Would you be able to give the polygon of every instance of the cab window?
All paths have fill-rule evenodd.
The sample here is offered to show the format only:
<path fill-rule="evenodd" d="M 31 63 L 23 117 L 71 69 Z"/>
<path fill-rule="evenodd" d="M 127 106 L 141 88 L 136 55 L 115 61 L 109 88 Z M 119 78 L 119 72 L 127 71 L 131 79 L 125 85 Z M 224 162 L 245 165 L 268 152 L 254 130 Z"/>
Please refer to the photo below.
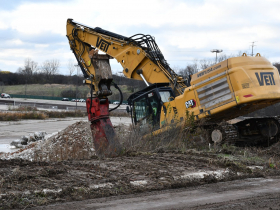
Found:
<path fill-rule="evenodd" d="M 163 103 L 167 102 L 172 101 L 174 100 L 173 96 L 172 96 L 170 91 L 160 91 L 159 93 L 162 101 Z"/>
<path fill-rule="evenodd" d="M 134 101 L 134 110 L 136 121 L 137 122 L 145 118 L 149 115 L 150 111 L 149 113 L 149 104 L 147 102 L 147 98 L 145 96 L 140 99 L 136 101 Z"/>

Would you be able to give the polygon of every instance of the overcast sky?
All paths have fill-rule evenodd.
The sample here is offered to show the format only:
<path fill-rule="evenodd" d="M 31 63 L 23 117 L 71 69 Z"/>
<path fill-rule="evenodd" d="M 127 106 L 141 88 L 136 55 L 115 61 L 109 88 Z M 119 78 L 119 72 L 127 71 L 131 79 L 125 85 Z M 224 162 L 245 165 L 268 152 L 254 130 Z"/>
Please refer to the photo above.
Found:
<path fill-rule="evenodd" d="M 70 50 L 66 34 L 66 19 L 71 18 L 88 26 L 99 27 L 126 36 L 131 36 L 137 33 L 150 34 L 156 38 L 157 43 L 171 67 L 180 68 L 192 63 L 194 59 L 211 59 L 216 56 L 209 50 L 214 49 L 223 49 L 224 53 L 228 55 L 243 52 L 251 53 L 251 42 L 255 41 L 254 53 L 260 53 L 272 62 L 280 62 L 280 0 L 274 0 L 144 0 L 139 1 L 125 0 L 0 0 L 0 70 L 16 72 L 19 67 L 23 67 L 25 58 L 30 58 L 40 65 L 46 60 L 58 59 L 61 65 L 59 70 L 61 74 L 68 74 L 67 65 L 70 58 L 74 61 L 74 56 Z M 114 61 L 110 63 L 114 72 L 122 71 L 121 65 Z"/>

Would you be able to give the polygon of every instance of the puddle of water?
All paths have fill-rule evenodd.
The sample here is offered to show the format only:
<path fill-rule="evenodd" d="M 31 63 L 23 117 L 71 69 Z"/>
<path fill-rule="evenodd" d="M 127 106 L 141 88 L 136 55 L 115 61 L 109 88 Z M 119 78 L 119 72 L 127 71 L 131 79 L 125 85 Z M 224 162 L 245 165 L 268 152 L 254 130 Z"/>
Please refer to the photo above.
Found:
<path fill-rule="evenodd" d="M 14 152 L 18 150 L 17 148 L 14 148 L 9 145 L 11 144 L 0 144 L 0 152 L 5 152 L 6 153 L 10 152 Z"/>

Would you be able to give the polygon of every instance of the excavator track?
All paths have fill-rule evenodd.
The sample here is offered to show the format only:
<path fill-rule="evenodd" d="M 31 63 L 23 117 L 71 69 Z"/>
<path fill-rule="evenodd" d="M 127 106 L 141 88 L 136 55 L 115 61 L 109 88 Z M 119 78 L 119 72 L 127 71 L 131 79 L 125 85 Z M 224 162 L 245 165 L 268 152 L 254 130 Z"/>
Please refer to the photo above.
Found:
<path fill-rule="evenodd" d="M 225 137 L 223 139 L 223 143 L 230 144 L 235 144 L 238 140 L 238 132 L 235 126 L 226 122 L 222 122 L 221 124 L 220 122 L 220 127 L 222 128 L 225 135 Z"/>
<path fill-rule="evenodd" d="M 206 135 L 206 139 L 210 142 L 208 143 L 225 144 L 236 144 L 234 143 L 238 141 L 238 132 L 234 125 L 228 123 L 224 121 L 222 122 L 217 124 L 207 125 L 205 128 L 207 133 Z"/>
<path fill-rule="evenodd" d="M 252 122 L 253 121 L 246 121 L 248 120 L 252 120 L 249 118 L 245 118 L 242 122 L 241 120 L 242 125 L 239 124 L 241 123 L 231 124 L 229 123 L 224 121 L 220 123 L 217 124 L 207 125 L 207 137 L 209 142 L 212 143 L 221 144 L 248 145 L 254 145 L 270 143 L 274 142 L 279 140 L 280 134 L 280 116 L 277 116 L 273 117 L 263 117 L 257 118 L 255 117 L 251 119 L 258 122 L 259 123 L 264 123 L 264 125 L 268 122 L 273 121 L 274 126 L 277 125 L 278 130 L 274 130 L 274 134 L 271 136 L 267 136 L 261 135 L 261 129 L 256 128 L 252 131 L 254 132 L 257 130 L 259 133 L 259 135 L 251 136 L 247 137 L 240 134 L 238 130 L 241 129 L 242 131 L 242 126 L 244 127 L 244 124 Z"/>

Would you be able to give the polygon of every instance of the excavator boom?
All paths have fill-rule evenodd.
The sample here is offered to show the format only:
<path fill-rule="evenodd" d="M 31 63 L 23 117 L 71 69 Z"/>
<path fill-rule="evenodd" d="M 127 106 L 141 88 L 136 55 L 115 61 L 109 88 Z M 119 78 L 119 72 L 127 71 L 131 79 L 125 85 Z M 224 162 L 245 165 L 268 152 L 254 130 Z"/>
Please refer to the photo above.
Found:
<path fill-rule="evenodd" d="M 92 55 L 95 48 L 109 55 L 117 60 L 123 66 L 123 73 L 127 78 L 131 78 L 139 80 L 144 80 L 148 83 L 161 83 L 165 82 L 170 83 L 177 95 L 181 95 L 186 87 L 187 87 L 190 81 L 186 80 L 179 76 L 170 68 L 153 37 L 149 35 L 137 34 L 131 37 L 127 37 L 108 31 L 102 29 L 98 27 L 92 28 L 74 21 L 71 19 L 67 19 L 67 35 L 71 49 L 75 49 L 75 55 L 83 72 L 85 77 L 94 76 L 95 72 L 94 68 L 91 65 L 91 53 Z M 91 81 L 87 79 L 86 83 L 91 83 Z M 97 91 L 99 87 L 95 87 Z M 95 82 L 101 82 L 96 80 L 95 80 Z"/>

